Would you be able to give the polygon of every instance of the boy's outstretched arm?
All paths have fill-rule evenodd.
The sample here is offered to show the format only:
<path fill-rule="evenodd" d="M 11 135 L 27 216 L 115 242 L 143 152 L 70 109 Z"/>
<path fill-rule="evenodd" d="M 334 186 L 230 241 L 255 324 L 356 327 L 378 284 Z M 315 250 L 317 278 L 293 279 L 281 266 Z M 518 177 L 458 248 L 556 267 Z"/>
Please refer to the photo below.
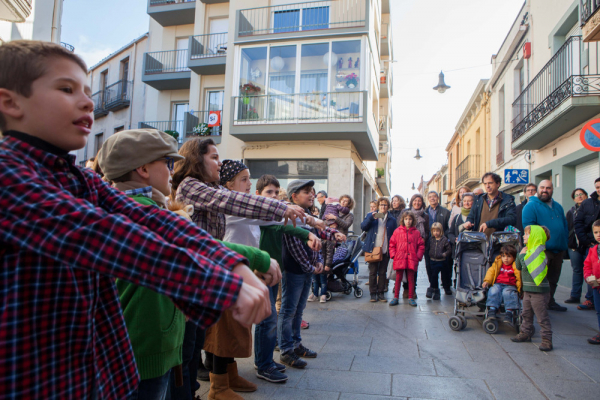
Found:
<path fill-rule="evenodd" d="M 166 295 L 193 321 L 202 327 L 208 327 L 218 319 L 222 311 L 233 306 L 236 302 L 243 283 L 239 276 L 228 271 L 247 261 L 215 241 L 206 233 L 183 219 L 151 206 L 143 207 L 110 189 L 112 198 L 119 208 L 127 210 L 128 216 L 110 213 L 83 199 L 73 197 L 70 193 L 42 179 L 33 171 L 29 170 L 22 164 L 16 162 L 9 167 L 0 169 L 0 242 L 54 261 L 53 269 L 63 266 L 88 270 L 110 277 L 123 279 Z M 138 224 L 132 220 L 151 221 L 148 227 L 158 226 L 162 221 L 161 231 L 184 238 L 179 242 L 186 244 L 196 241 L 196 246 L 191 250 L 165 242 L 163 237 L 145 226 Z M 244 299 L 245 304 L 260 295 L 248 289 Z M 108 186 L 103 185 L 98 192 L 102 195 Z M 12 161 L 1 160 L 6 165 Z"/>

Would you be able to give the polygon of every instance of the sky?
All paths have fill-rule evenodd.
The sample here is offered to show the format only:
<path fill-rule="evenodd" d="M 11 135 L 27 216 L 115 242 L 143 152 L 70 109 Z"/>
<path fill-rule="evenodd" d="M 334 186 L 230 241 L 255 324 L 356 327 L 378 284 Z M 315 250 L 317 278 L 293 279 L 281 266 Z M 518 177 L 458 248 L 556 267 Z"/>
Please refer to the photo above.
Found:
<path fill-rule="evenodd" d="M 525 0 L 390 0 L 392 17 L 394 58 L 397 62 L 393 64 L 394 81 L 392 147 L 392 193 L 408 197 L 413 194 L 412 185 L 418 186 L 422 174 L 427 181 L 446 162 L 447 156 L 445 149 L 464 110 L 480 79 L 488 79 L 491 74 L 491 58 L 499 49 Z M 129 42 L 148 31 L 147 0 L 64 0 L 62 23 L 62 41 L 74 45 L 77 53 L 91 66 Z M 444 70 L 446 82 L 451 88 L 442 95 L 431 89 L 437 84 L 439 71 Z M 418 147 L 423 158 L 417 162 L 414 158 Z"/>

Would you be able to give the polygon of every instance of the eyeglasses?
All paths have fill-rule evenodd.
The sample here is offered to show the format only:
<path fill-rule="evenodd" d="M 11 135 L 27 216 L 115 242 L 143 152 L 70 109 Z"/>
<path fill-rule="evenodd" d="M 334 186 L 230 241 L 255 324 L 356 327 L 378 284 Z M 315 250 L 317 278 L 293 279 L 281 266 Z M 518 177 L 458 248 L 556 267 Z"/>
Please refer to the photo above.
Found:
<path fill-rule="evenodd" d="M 587 196 L 583 193 L 578 193 L 573 196 L 576 198 L 584 196 Z"/>
<path fill-rule="evenodd" d="M 171 173 L 174 169 L 174 158 L 170 157 L 165 157 L 162 159 L 166 161 L 166 164 L 170 172 L 171 170 Z"/>

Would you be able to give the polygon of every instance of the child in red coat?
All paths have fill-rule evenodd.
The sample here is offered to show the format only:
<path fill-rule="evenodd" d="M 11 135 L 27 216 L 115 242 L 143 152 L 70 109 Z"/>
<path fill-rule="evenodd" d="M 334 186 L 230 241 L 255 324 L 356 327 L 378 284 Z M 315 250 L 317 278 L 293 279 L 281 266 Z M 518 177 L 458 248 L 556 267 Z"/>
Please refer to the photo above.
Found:
<path fill-rule="evenodd" d="M 585 281 L 592 286 L 593 290 L 594 303 L 596 306 L 596 310 L 598 318 L 599 330 L 600 330 L 600 272 L 600 258 L 599 245 L 598 244 L 590 249 L 584 263 L 584 269 L 583 273 Z M 600 243 L 600 220 L 596 220 L 592 226 L 592 231 L 596 242 Z M 600 333 L 592 338 L 588 339 L 589 344 L 600 344 Z"/>
<path fill-rule="evenodd" d="M 425 244 L 419 232 L 416 228 L 416 220 L 415 216 L 411 211 L 403 213 L 399 222 L 399 227 L 395 230 L 389 243 L 389 252 L 390 256 L 393 260 L 393 268 L 396 272 L 396 281 L 394 293 L 394 299 L 390 302 L 390 306 L 396 306 L 399 302 L 399 292 L 404 274 L 406 272 L 409 290 L 409 303 L 412 307 L 417 305 L 414 299 L 415 283 L 415 272 L 417 271 L 419 262 L 422 260 L 425 250 Z"/>

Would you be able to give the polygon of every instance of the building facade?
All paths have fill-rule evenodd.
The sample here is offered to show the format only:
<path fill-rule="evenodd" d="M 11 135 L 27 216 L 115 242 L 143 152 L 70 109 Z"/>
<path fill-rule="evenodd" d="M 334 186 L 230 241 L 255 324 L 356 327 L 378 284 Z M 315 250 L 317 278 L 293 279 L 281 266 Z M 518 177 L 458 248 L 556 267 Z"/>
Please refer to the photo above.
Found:
<path fill-rule="evenodd" d="M 391 100 L 393 84 L 392 63 L 393 57 L 389 0 L 350 0 L 298 2 L 257 0 L 223 0 L 175 1 L 148 0 L 148 12 L 150 16 L 149 49 L 145 55 L 142 79 L 149 87 L 146 97 L 145 118 L 139 126 L 178 131 L 182 142 L 198 136 L 208 135 L 217 143 L 222 158 L 244 159 L 255 179 L 264 173 L 276 174 L 284 188 L 293 178 L 315 179 L 317 190 L 326 190 L 333 195 L 350 194 L 355 198 L 355 220 L 360 221 L 368 211 L 370 200 L 390 193 L 390 134 L 392 127 Z"/>
<path fill-rule="evenodd" d="M 61 20 L 62 16 L 63 0 L 0 0 L 0 43 L 19 39 L 48 41 L 56 43 L 60 43 Z M 72 50 L 72 46 L 66 44 L 62 44 Z"/>
<path fill-rule="evenodd" d="M 149 89 L 142 81 L 144 55 L 148 49 L 148 34 L 144 34 L 121 48 L 90 68 L 88 72 L 88 83 L 92 90 L 92 98 L 94 102 L 94 123 L 86 147 L 76 152 L 77 162 L 84 167 L 87 160 L 96 156 L 104 141 L 117 132 L 128 129 L 136 129 L 144 119 L 146 93 Z"/>

